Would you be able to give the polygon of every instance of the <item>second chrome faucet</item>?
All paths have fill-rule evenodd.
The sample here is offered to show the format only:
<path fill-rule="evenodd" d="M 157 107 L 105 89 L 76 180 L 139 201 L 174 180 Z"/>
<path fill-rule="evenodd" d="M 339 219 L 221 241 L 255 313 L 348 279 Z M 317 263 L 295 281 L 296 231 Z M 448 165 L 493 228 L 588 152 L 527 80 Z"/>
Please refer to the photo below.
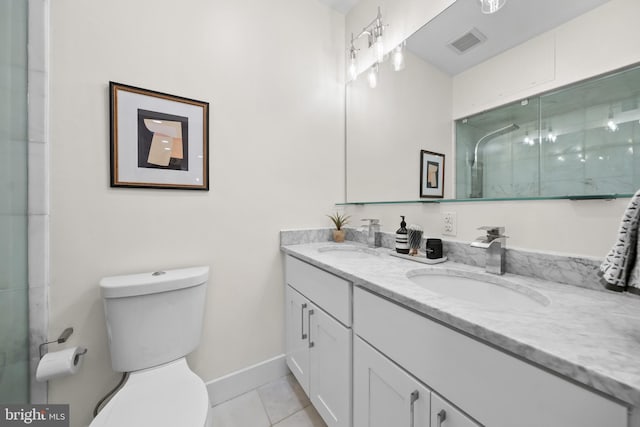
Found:
<path fill-rule="evenodd" d="M 485 270 L 489 273 L 501 275 L 505 273 L 505 269 L 506 265 L 505 258 L 506 238 L 508 237 L 503 234 L 505 230 L 503 226 L 482 226 L 477 229 L 486 231 L 486 235 L 479 237 L 471 243 L 471 246 L 486 249 L 487 252 Z"/>
<path fill-rule="evenodd" d="M 362 219 L 362 221 L 368 221 L 368 223 L 363 226 L 367 232 L 367 245 L 372 248 L 376 247 L 376 233 L 380 231 L 379 219 L 368 218 L 366 219 Z"/>

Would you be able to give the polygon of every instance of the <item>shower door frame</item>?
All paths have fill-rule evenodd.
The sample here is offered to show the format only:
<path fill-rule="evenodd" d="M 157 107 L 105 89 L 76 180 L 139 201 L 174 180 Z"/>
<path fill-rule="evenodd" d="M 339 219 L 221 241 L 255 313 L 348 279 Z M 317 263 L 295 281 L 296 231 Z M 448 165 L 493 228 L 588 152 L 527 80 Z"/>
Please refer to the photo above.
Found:
<path fill-rule="evenodd" d="M 50 282 L 49 265 L 49 112 L 48 104 L 49 98 L 49 30 L 50 4 L 49 0 L 28 0 L 28 72 L 27 76 L 28 109 L 27 113 L 28 125 L 28 255 L 27 262 L 28 266 L 29 342 L 30 374 L 30 404 L 47 404 L 47 383 L 35 381 L 35 374 L 39 359 L 38 345 L 48 339 L 48 291 Z"/>

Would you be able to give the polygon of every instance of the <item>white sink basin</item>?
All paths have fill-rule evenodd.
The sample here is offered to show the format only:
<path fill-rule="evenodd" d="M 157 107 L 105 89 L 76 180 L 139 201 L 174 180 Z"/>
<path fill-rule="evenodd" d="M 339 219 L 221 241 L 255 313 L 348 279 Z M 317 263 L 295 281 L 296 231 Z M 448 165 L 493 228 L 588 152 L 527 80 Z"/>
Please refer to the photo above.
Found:
<path fill-rule="evenodd" d="M 406 275 L 412 282 L 432 292 L 445 296 L 473 303 L 482 306 L 491 308 L 521 310 L 540 308 L 547 306 L 550 302 L 548 298 L 539 292 L 501 276 L 492 276 L 452 270 L 444 270 L 420 269 L 411 271 Z"/>
<path fill-rule="evenodd" d="M 377 257 L 380 255 L 376 250 L 369 248 L 361 246 L 349 245 L 331 245 L 317 249 L 321 253 L 328 253 L 333 254 L 341 258 L 356 259 L 360 258 Z"/>

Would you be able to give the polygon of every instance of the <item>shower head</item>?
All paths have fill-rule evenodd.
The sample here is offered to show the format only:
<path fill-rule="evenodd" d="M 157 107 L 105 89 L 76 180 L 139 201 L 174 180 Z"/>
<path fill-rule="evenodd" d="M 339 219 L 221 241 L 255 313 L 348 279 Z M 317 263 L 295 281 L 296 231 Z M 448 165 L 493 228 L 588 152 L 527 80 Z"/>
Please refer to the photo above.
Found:
<path fill-rule="evenodd" d="M 488 141 L 492 139 L 520 128 L 517 124 L 511 124 L 495 130 L 485 135 L 477 141 L 474 150 L 474 156 L 469 165 L 471 169 L 471 191 L 470 198 L 482 198 L 484 193 L 483 186 L 483 154 L 482 150 Z"/>
<path fill-rule="evenodd" d="M 519 129 L 519 126 L 513 123 L 503 127 L 495 130 L 488 133 L 479 139 L 476 143 L 474 150 L 474 156 L 469 165 L 472 167 L 477 163 L 478 159 L 479 151 L 481 147 L 481 144 L 485 143 L 492 139 L 502 135 L 513 131 Z"/>

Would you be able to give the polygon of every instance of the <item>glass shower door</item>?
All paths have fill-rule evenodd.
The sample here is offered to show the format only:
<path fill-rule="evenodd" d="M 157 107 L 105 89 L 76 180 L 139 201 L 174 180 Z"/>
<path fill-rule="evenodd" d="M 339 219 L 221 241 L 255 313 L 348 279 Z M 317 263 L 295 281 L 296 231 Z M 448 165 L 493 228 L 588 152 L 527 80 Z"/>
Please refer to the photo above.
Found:
<path fill-rule="evenodd" d="M 27 2 L 23 0 L 3 0 L 0 4 L 0 403 L 29 403 L 29 335 L 28 312 L 27 242 L 27 149 L 28 145 L 27 128 Z"/>

